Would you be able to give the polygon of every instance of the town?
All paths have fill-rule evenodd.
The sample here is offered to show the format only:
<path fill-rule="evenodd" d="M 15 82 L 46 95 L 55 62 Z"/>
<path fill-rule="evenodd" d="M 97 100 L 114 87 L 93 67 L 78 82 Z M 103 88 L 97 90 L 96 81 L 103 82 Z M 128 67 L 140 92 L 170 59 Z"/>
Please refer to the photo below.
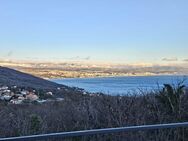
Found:
<path fill-rule="evenodd" d="M 34 89 L 30 88 L 25 88 L 14 86 L 9 87 L 4 85 L 0 87 L 0 100 L 3 101 L 13 104 L 19 104 L 35 102 L 42 103 L 54 100 L 61 101 L 64 99 L 62 98 L 55 98 L 52 92 L 40 92 Z M 61 88 L 56 88 L 59 89 Z"/>
<path fill-rule="evenodd" d="M 1 60 L 0 58 L 0 65 L 18 70 L 22 72 L 28 73 L 38 77 L 46 79 L 67 78 L 83 78 L 102 77 L 106 77 L 127 76 L 144 76 L 165 75 L 186 75 L 188 70 L 185 65 L 179 66 L 179 67 L 171 65 L 171 66 L 162 65 L 142 64 L 129 65 L 127 64 L 91 64 L 75 62 L 32 62 L 22 61 L 24 62 L 14 61 L 9 61 Z"/>

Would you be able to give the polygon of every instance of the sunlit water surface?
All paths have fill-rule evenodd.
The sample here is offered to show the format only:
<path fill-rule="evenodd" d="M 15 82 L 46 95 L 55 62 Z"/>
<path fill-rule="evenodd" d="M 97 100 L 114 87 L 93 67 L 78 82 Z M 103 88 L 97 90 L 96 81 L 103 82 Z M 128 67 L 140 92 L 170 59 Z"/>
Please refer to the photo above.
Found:
<path fill-rule="evenodd" d="M 133 76 L 127 77 L 116 77 L 96 78 L 77 78 L 57 79 L 53 79 L 52 81 L 57 83 L 66 85 L 72 87 L 77 87 L 85 89 L 86 91 L 95 93 L 100 92 L 107 94 L 114 95 L 123 95 L 132 93 L 136 92 L 140 92 L 147 91 L 155 90 L 162 87 L 164 83 L 165 84 L 174 84 L 174 85 L 181 81 L 185 79 L 184 85 L 188 86 L 188 80 L 186 80 L 188 77 L 186 76 Z"/>

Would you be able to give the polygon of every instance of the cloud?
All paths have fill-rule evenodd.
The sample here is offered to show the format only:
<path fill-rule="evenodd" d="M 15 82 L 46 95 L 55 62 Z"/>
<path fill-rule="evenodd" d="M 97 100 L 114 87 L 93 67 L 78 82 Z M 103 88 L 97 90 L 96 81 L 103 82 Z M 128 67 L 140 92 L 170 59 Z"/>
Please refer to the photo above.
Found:
<path fill-rule="evenodd" d="M 89 56 L 83 59 L 87 60 L 90 60 L 92 58 Z"/>
<path fill-rule="evenodd" d="M 162 61 L 168 61 L 166 62 L 174 61 L 178 61 L 178 58 L 174 57 L 170 58 L 163 58 Z"/>
<path fill-rule="evenodd" d="M 188 59 L 185 59 L 182 61 L 187 62 L 188 62 Z"/>
<path fill-rule="evenodd" d="M 92 58 L 90 56 L 86 57 L 85 57 L 75 56 L 77 57 L 68 58 L 71 60 L 90 60 Z"/>

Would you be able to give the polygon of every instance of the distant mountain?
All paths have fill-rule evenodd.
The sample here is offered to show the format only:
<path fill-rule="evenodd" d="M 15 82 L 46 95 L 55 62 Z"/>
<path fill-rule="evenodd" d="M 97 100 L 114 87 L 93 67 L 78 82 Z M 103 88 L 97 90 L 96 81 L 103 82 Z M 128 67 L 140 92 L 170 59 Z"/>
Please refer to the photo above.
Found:
<path fill-rule="evenodd" d="M 36 77 L 32 75 L 20 72 L 16 70 L 0 66 L 0 85 L 4 85 L 11 86 L 15 85 L 21 87 L 28 87 L 38 89 L 57 89 L 57 87 L 66 87 L 66 86 L 55 83 L 41 78 Z"/>
<path fill-rule="evenodd" d="M 158 64 L 147 63 L 129 64 L 108 63 L 86 62 L 75 62 L 69 61 L 56 62 L 34 61 L 26 61 L 12 60 L 14 61 L 8 60 L 4 60 L 0 59 L 0 66 L 11 68 L 18 70 L 22 72 L 28 73 L 41 78 L 67 78 L 98 77 L 119 76 L 138 76 L 159 75 L 188 75 L 188 62 L 173 64 L 166 64 L 162 62 Z"/>

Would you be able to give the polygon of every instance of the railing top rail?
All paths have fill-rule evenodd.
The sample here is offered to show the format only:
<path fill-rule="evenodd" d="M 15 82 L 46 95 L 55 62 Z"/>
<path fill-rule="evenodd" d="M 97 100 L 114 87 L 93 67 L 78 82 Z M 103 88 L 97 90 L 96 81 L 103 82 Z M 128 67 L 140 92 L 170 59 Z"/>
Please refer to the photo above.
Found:
<path fill-rule="evenodd" d="M 36 135 L 26 136 L 16 137 L 4 138 L 0 138 L 0 141 L 24 141 L 39 140 L 43 140 L 53 138 L 60 138 L 71 137 L 82 136 L 91 135 L 102 134 L 106 134 L 122 132 L 138 131 L 153 130 L 160 129 L 175 128 L 184 127 L 188 127 L 188 122 L 182 122 L 184 123 L 179 123 L 161 124 L 150 125 L 134 126 L 124 127 L 114 128 L 96 129 L 90 130 L 76 131 L 68 132 L 56 133 L 46 134 Z"/>

